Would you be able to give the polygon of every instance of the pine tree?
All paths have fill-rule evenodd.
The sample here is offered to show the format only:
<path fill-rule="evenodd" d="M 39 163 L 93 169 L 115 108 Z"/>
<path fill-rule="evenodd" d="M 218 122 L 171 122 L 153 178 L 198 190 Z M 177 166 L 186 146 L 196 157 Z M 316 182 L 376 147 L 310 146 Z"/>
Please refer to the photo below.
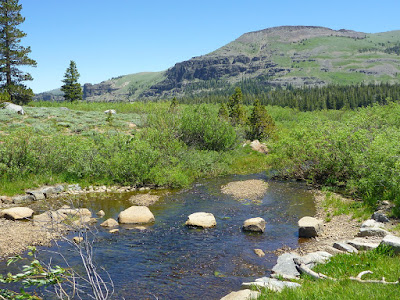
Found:
<path fill-rule="evenodd" d="M 224 103 L 222 103 L 219 110 L 218 115 L 220 119 L 224 121 L 228 121 L 229 119 L 229 111 L 227 105 Z"/>
<path fill-rule="evenodd" d="M 64 99 L 68 101 L 72 102 L 76 100 L 82 100 L 82 96 L 83 94 L 81 85 L 78 83 L 78 79 L 80 76 L 77 69 L 76 64 L 75 62 L 71 60 L 70 65 L 67 69 L 65 73 L 64 78 L 62 81 L 65 84 L 61 86 L 61 91 L 64 92 Z"/>
<path fill-rule="evenodd" d="M 243 106 L 243 96 L 240 87 L 236 87 L 235 90 L 234 94 L 231 95 L 228 102 L 229 116 L 231 119 L 232 124 L 235 125 L 244 124 L 246 121 L 246 113 Z"/>
<path fill-rule="evenodd" d="M 176 112 L 177 109 L 179 105 L 179 103 L 176 97 L 173 97 L 173 98 L 170 105 L 169 110 L 171 112 Z"/>
<path fill-rule="evenodd" d="M 25 18 L 21 16 L 20 12 L 22 7 L 18 2 L 18 0 L 0 0 L 0 75 L 1 87 L 5 92 L 9 94 L 11 101 L 18 104 L 23 104 L 29 102 L 33 96 L 32 90 L 20 83 L 23 81 L 32 80 L 33 79 L 31 75 L 18 69 L 19 66 L 36 66 L 36 61 L 35 61 L 27 56 L 31 51 L 30 47 L 24 47 L 20 45 L 21 39 L 27 35 L 25 33 L 18 29 L 18 26 L 24 22 Z"/>
<path fill-rule="evenodd" d="M 250 118 L 250 130 L 248 134 L 249 139 L 259 139 L 257 140 L 268 139 L 274 133 L 275 129 L 275 123 L 272 118 L 268 113 L 264 106 L 262 106 L 260 102 L 257 98 L 252 105 L 254 105 L 251 117 Z"/>

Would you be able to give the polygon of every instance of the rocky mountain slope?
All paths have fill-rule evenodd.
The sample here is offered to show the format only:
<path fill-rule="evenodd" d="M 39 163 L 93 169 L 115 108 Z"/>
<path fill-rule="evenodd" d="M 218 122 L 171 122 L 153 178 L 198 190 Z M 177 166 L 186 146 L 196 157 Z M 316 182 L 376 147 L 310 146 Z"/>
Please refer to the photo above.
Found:
<path fill-rule="evenodd" d="M 348 84 L 378 82 L 398 83 L 400 79 L 400 31 L 395 31 L 373 34 L 364 33 L 347 30 L 334 30 L 322 27 L 306 26 L 281 26 L 244 34 L 234 41 L 209 54 L 178 63 L 164 72 L 152 73 L 142 73 L 124 76 L 106 81 L 96 85 L 85 84 L 84 89 L 85 99 L 96 101 L 134 100 L 141 98 L 153 98 L 177 96 L 215 91 L 243 80 L 256 80 L 260 83 L 266 85 L 319 86 L 329 84 Z"/>

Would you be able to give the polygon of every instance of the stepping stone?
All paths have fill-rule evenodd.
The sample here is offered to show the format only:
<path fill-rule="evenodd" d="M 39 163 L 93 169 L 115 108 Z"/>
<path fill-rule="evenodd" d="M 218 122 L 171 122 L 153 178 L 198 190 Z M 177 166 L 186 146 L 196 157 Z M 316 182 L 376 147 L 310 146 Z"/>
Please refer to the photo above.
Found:
<path fill-rule="evenodd" d="M 335 242 L 333 245 L 333 247 L 342 251 L 350 253 L 358 253 L 358 250 L 352 246 L 343 242 Z"/>
<path fill-rule="evenodd" d="M 246 231 L 259 232 L 263 233 L 265 231 L 265 227 L 266 223 L 264 219 L 260 217 L 256 217 L 258 218 L 253 218 L 245 220 L 243 226 L 243 230 Z"/>
<path fill-rule="evenodd" d="M 188 220 L 186 221 L 185 225 L 189 226 L 193 226 L 203 228 L 208 228 L 215 227 L 216 225 L 216 221 L 214 215 L 210 213 L 202 212 L 198 212 L 192 214 L 188 216 Z"/>
<path fill-rule="evenodd" d="M 384 237 L 389 234 L 389 232 L 381 228 L 377 227 L 367 227 L 365 228 L 360 228 L 360 229 L 357 235 L 359 237 L 364 237 L 373 236 L 380 237 Z"/>

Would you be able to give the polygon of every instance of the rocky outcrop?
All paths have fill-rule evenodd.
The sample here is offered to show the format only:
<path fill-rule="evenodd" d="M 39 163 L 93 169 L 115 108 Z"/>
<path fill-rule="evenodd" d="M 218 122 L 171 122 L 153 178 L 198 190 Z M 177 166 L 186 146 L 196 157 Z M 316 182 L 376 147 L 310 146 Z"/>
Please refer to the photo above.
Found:
<path fill-rule="evenodd" d="M 259 232 L 263 233 L 265 231 L 265 227 L 266 223 L 264 219 L 260 217 L 256 217 L 258 218 L 253 218 L 245 220 L 243 225 L 243 229 L 244 231 Z"/>
<path fill-rule="evenodd" d="M 142 206 L 132 206 L 127 209 L 119 213 L 118 219 L 119 223 L 124 224 L 144 224 L 154 222 L 155 220 L 154 216 L 148 207 Z"/>
<path fill-rule="evenodd" d="M 192 214 L 188 216 L 188 219 L 185 224 L 188 226 L 191 226 L 203 228 L 208 228 L 215 227 L 216 225 L 216 221 L 214 215 L 210 213 L 202 212 L 198 212 Z"/>
<path fill-rule="evenodd" d="M 97 96 L 109 93 L 111 93 L 117 90 L 117 89 L 113 87 L 112 83 L 108 82 L 102 82 L 98 84 L 92 84 L 88 83 L 84 84 L 83 89 L 83 98 L 85 99 L 90 97 Z"/>
<path fill-rule="evenodd" d="M 319 234 L 322 230 L 323 221 L 312 217 L 307 217 L 307 216 L 302 218 L 298 221 L 299 233 L 299 237 L 303 237 L 307 238 L 314 237 L 318 236 Z"/>

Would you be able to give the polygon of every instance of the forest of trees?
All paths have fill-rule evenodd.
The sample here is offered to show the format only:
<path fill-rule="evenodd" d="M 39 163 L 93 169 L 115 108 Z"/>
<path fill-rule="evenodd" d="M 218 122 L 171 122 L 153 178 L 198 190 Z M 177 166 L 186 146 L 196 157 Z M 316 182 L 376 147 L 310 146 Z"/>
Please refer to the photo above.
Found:
<path fill-rule="evenodd" d="M 314 87 L 294 88 L 290 86 L 286 88 L 274 87 L 265 84 L 264 82 L 255 80 L 241 81 L 237 86 L 241 88 L 243 95 L 243 103 L 249 105 L 253 103 L 255 99 L 259 99 L 262 105 L 275 105 L 283 107 L 297 108 L 301 111 L 311 111 L 325 109 L 354 109 L 358 107 L 365 107 L 375 103 L 382 104 L 386 104 L 391 101 L 396 101 L 400 100 L 400 85 L 384 83 L 378 84 L 367 84 L 343 86 L 339 85 L 329 85 L 322 87 Z M 192 94 L 189 93 L 179 101 L 182 103 L 223 103 L 228 101 L 229 95 L 233 93 L 234 87 L 226 87 L 223 83 L 211 82 L 209 86 L 225 86 L 225 88 L 208 93 Z"/>

